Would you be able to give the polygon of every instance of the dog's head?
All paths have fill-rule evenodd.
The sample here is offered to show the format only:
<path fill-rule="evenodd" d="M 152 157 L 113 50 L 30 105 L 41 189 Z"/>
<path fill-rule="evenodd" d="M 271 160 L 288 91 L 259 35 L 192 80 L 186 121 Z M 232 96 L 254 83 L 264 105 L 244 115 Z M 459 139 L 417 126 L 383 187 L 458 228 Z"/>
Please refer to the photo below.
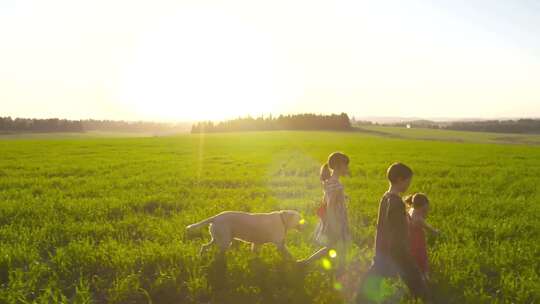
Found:
<path fill-rule="evenodd" d="M 284 210 L 280 211 L 280 213 L 283 218 L 287 229 L 293 229 L 302 230 L 304 226 L 304 220 L 299 212 L 294 210 Z"/>

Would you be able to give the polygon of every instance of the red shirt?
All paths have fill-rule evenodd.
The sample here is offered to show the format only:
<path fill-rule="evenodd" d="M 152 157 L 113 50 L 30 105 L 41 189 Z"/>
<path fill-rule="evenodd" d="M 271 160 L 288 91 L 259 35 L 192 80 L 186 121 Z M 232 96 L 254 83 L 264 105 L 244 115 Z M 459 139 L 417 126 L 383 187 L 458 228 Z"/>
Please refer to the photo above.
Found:
<path fill-rule="evenodd" d="M 421 271 L 424 273 L 428 272 L 428 260 L 424 229 L 422 225 L 418 220 L 423 220 L 423 216 L 414 212 L 412 209 L 410 213 L 409 224 L 409 230 L 410 248 L 411 254 L 417 263 Z"/>

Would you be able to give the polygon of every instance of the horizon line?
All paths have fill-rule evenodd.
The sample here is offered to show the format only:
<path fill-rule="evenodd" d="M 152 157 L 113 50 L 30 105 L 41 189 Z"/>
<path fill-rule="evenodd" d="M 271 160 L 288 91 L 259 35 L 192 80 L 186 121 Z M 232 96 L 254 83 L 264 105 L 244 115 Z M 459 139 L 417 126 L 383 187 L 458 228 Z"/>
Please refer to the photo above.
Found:
<path fill-rule="evenodd" d="M 372 115 L 353 115 L 346 112 L 332 113 L 299 112 L 297 113 L 267 114 L 253 115 L 240 115 L 233 118 L 213 119 L 174 120 L 168 119 L 141 119 L 99 118 L 77 118 L 55 117 L 30 117 L 6 115 L 7 116 L 1 115 L 0 118 L 23 119 L 38 119 L 42 120 L 53 119 L 76 121 L 94 120 L 99 121 L 113 121 L 134 122 L 157 123 L 177 124 L 184 123 L 194 123 L 207 121 L 218 122 L 247 118 L 257 118 L 262 117 L 267 118 L 271 116 L 276 117 L 283 115 L 300 115 L 304 114 L 327 115 L 346 113 L 351 120 L 360 121 L 366 121 L 378 123 L 381 120 L 394 121 L 413 121 L 426 120 L 435 122 L 476 121 L 484 121 L 497 120 L 502 121 L 507 120 L 534 119 L 540 119 L 540 116 L 509 116 L 479 117 L 473 117 L 437 116 L 430 117 L 418 116 L 396 116 L 388 115 L 384 116 Z"/>

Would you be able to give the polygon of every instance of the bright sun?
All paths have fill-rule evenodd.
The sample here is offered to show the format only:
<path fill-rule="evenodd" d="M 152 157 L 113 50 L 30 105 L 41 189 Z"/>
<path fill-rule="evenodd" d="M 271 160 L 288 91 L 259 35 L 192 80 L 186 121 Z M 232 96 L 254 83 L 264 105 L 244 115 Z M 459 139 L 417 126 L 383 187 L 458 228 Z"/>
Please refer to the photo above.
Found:
<path fill-rule="evenodd" d="M 274 61 L 275 57 L 272 51 L 271 41 L 264 35 L 236 20 L 216 12 L 197 10 L 186 10 L 167 19 L 154 28 L 147 30 L 135 47 L 134 56 L 123 72 L 119 98 L 141 116 L 157 119 L 222 119 L 251 114 L 255 115 L 273 112 L 280 103 L 279 91 L 275 85 Z"/>

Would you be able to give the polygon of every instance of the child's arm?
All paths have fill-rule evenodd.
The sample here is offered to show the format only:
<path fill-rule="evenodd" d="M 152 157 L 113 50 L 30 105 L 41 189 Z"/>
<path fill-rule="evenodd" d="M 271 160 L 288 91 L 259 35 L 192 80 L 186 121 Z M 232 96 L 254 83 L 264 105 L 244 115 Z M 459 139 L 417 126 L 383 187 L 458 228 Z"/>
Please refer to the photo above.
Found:
<path fill-rule="evenodd" d="M 425 229 L 435 234 L 439 234 L 440 233 L 438 229 L 435 228 L 426 222 L 423 217 L 417 216 L 419 217 L 415 217 L 415 221 L 419 224 Z"/>

